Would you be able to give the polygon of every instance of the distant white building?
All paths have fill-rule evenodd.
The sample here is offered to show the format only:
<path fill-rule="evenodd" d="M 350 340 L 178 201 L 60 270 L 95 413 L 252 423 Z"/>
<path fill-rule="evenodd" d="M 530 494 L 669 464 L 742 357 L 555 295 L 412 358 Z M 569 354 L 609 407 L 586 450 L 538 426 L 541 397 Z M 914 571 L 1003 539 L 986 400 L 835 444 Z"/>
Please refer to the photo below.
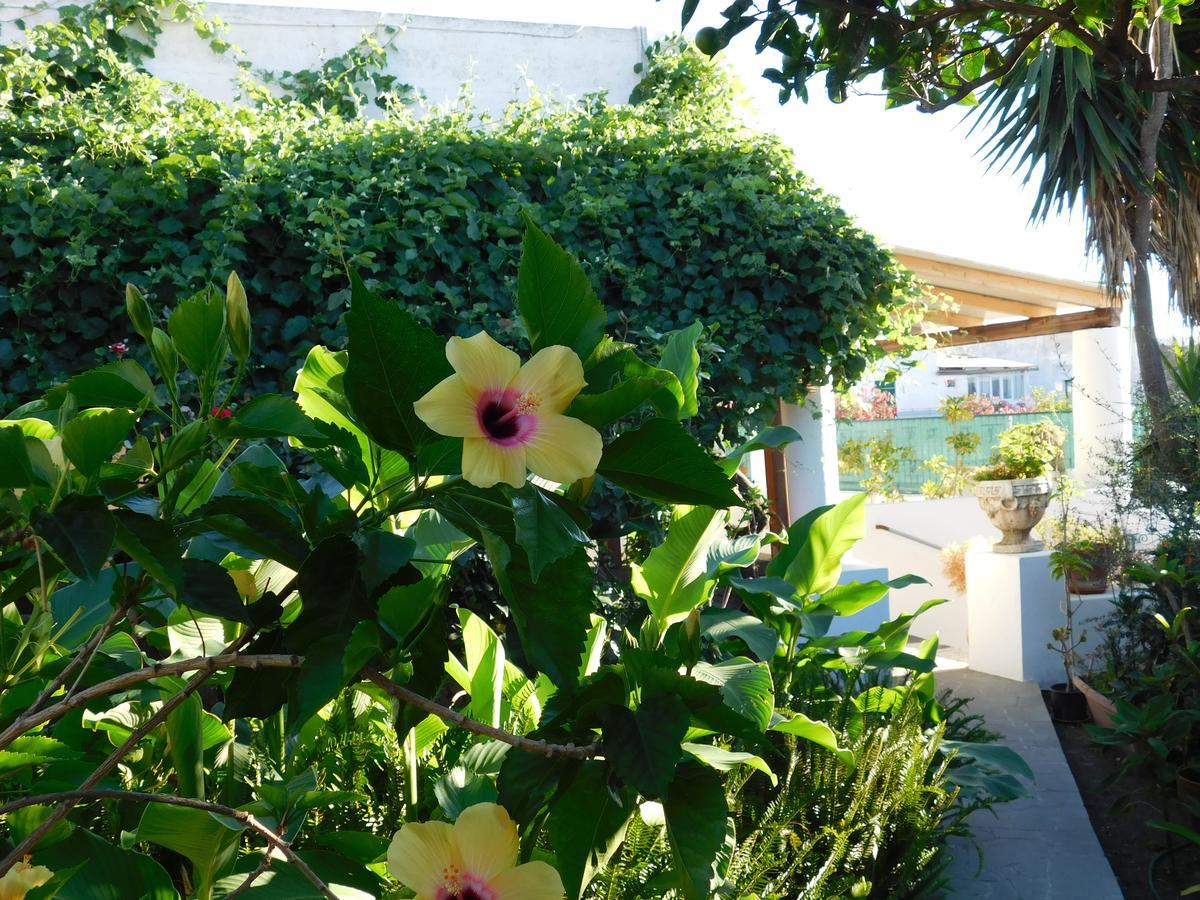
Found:
<path fill-rule="evenodd" d="M 1069 394 L 1073 372 L 1071 338 L 1063 335 L 1045 335 L 971 346 L 922 351 L 916 355 L 917 365 L 900 375 L 889 390 L 894 390 L 898 416 L 935 415 L 939 404 L 946 397 L 975 395 L 1015 405 L 1031 397 L 1035 389 L 1049 393 Z M 869 389 L 882 375 L 876 371 L 862 386 Z"/>

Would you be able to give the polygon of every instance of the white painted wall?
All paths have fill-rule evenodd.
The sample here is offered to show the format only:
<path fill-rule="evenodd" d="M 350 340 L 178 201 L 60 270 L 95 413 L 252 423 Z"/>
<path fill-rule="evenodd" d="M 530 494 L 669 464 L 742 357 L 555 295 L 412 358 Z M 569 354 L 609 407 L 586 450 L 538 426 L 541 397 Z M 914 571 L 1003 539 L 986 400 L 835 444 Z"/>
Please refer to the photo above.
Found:
<path fill-rule="evenodd" d="M 323 59 L 340 54 L 356 44 L 365 32 L 390 24 L 404 29 L 391 40 L 389 73 L 419 89 L 433 106 L 454 101 L 468 80 L 474 109 L 498 114 L 510 100 L 528 98 L 532 84 L 543 95 L 571 101 L 603 88 L 617 101 L 625 101 L 638 79 L 632 68 L 642 60 L 646 42 L 644 29 L 588 27 L 387 14 L 369 11 L 209 2 L 206 13 L 224 20 L 230 27 L 224 38 L 240 48 L 255 69 L 292 70 L 318 67 Z M 166 22 L 148 70 L 165 79 L 182 82 L 211 99 L 230 100 L 237 94 L 238 54 L 215 55 L 187 23 Z M 0 2 L 0 20 L 6 23 L 25 15 L 29 24 L 57 20 L 52 8 Z M 21 32 L 10 23 L 0 33 L 0 41 L 18 41 Z"/>

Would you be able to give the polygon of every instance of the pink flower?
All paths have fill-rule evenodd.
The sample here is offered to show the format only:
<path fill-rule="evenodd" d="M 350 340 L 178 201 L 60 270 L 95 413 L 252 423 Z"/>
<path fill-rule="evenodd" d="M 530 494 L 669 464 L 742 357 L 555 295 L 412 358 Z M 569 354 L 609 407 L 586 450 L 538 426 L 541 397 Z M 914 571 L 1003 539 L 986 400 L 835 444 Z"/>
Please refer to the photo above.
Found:
<path fill-rule="evenodd" d="M 227 407 L 213 406 L 210 412 L 210 417 L 221 419 L 227 419 L 233 417 L 233 412 Z"/>
<path fill-rule="evenodd" d="M 123 341 L 119 341 L 108 345 L 108 350 L 116 355 L 116 356 L 121 357 L 128 353 L 128 345 Z"/>

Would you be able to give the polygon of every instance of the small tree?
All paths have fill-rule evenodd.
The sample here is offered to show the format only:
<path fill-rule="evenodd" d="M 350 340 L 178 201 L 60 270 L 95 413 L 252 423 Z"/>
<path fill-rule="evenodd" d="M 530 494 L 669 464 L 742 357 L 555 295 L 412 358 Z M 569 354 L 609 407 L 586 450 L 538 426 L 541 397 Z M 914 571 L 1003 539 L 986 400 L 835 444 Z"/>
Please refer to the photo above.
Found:
<path fill-rule="evenodd" d="M 937 408 L 951 428 L 951 433 L 944 439 L 954 462 L 949 462 L 941 454 L 924 461 L 922 467 L 930 471 L 935 477 L 922 485 L 922 494 L 928 497 L 943 497 L 958 496 L 966 492 L 973 468 L 965 460 L 978 449 L 982 436 L 964 427 L 976 417 L 969 396 L 943 398 Z"/>

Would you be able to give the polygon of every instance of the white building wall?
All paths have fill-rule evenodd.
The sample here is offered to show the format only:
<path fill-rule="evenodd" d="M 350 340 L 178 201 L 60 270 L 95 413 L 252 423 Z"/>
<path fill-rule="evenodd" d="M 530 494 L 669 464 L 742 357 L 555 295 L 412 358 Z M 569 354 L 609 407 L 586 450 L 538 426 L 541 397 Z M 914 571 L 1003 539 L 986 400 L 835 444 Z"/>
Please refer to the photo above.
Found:
<path fill-rule="evenodd" d="M 947 351 L 922 351 L 914 355 L 918 365 L 900 375 L 895 383 L 898 414 L 902 416 L 933 414 L 945 396 L 960 396 L 966 393 L 967 374 L 938 375 L 938 356 L 949 351 L 956 356 L 984 356 L 1032 364 L 1035 368 L 1024 373 L 1025 397 L 1029 396 L 1035 387 L 1048 391 L 1067 392 L 1067 383 L 1073 374 L 1071 334 L 1023 338 L 977 345 L 951 348 Z M 863 382 L 864 388 L 871 385 L 883 374 L 877 371 L 870 374 Z"/>
<path fill-rule="evenodd" d="M 248 61 L 253 68 L 277 71 L 317 68 L 324 59 L 344 53 L 370 31 L 382 42 L 389 40 L 381 26 L 393 26 L 403 29 L 390 38 L 388 73 L 420 90 L 432 106 L 454 101 L 467 81 L 474 109 L 498 114 L 511 100 L 528 98 L 533 87 L 543 96 L 572 101 L 603 88 L 617 101 L 625 101 L 638 79 L 632 68 L 642 60 L 646 42 L 644 30 L 491 21 L 381 13 L 369 11 L 212 2 L 206 5 L 206 13 L 224 21 L 230 29 L 223 37 L 245 53 L 214 54 L 188 23 L 164 22 L 155 57 L 145 65 L 154 75 L 186 84 L 212 100 L 232 100 L 237 94 L 240 58 Z M 29 25 L 58 19 L 52 8 L 0 2 L 0 21 L 9 22 L 24 15 Z M 1 41 L 18 41 L 21 32 L 10 23 L 0 34 Z"/>

